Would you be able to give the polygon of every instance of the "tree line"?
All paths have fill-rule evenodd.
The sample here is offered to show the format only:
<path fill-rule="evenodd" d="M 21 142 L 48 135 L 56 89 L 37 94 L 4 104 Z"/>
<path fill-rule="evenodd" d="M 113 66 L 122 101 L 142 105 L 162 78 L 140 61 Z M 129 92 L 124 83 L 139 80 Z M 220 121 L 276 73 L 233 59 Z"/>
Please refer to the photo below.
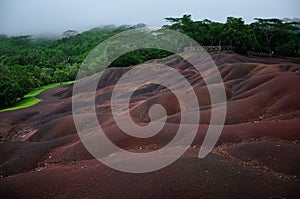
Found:
<path fill-rule="evenodd" d="M 179 18 L 164 18 L 171 24 L 163 26 L 163 28 L 167 28 L 179 31 L 189 36 L 195 40 L 201 45 L 205 46 L 224 45 L 229 45 L 234 46 L 236 51 L 245 55 L 247 51 L 263 52 L 268 53 L 272 53 L 277 56 L 300 56 L 300 22 L 286 21 L 274 18 L 269 19 L 255 18 L 253 23 L 246 25 L 242 18 L 228 17 L 226 23 L 214 22 L 207 19 L 200 21 L 193 21 L 190 15 L 184 15 Z"/>
<path fill-rule="evenodd" d="M 33 89 L 52 83 L 62 82 L 75 80 L 79 67 L 82 62 L 92 49 L 101 42 L 110 37 L 122 31 L 133 28 L 137 26 L 121 26 L 117 27 L 112 25 L 103 27 L 91 29 L 80 34 L 73 30 L 69 30 L 63 33 L 62 38 L 58 39 L 48 38 L 38 38 L 30 35 L 24 36 L 15 36 L 9 37 L 5 35 L 0 35 L 0 107 L 6 107 L 11 105 L 21 98 Z"/>
<path fill-rule="evenodd" d="M 144 23 L 135 25 L 107 26 L 96 28 L 80 33 L 73 30 L 68 30 L 63 33 L 62 37 L 58 39 L 44 38 L 39 38 L 28 35 L 26 36 L 12 36 L 0 35 L 0 107 L 5 107 L 11 105 L 21 98 L 31 90 L 47 84 L 75 80 L 80 65 L 89 53 L 101 42 L 114 35 L 123 31 L 136 28 L 145 27 Z M 299 23 L 293 22 L 287 22 L 277 19 L 256 19 L 252 24 L 247 24 L 240 18 L 228 17 L 226 23 L 214 22 L 206 19 L 201 21 L 193 21 L 190 15 L 184 15 L 180 18 L 175 18 L 169 17 L 165 19 L 169 24 L 162 27 L 162 29 L 169 29 L 176 30 L 188 35 L 202 45 L 230 45 L 234 46 L 236 51 L 244 54 L 247 50 L 261 52 L 273 52 L 279 56 L 299 56 L 300 39 Z M 112 63 L 109 67 L 121 67 L 139 64 L 152 59 L 157 59 L 165 57 L 172 53 L 156 49 L 141 49 L 123 55 Z M 111 44 L 110 48 L 118 48 L 118 45 Z"/>

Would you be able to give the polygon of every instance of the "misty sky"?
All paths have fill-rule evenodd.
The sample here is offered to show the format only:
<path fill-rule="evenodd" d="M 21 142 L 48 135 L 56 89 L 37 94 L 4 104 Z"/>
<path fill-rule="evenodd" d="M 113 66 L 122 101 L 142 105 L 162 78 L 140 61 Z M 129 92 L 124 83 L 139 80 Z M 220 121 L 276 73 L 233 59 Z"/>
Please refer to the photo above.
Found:
<path fill-rule="evenodd" d="M 299 10 L 300 6 L 299 0 L 203 0 L 109 0 L 16 0 L 0 0 L 0 34 L 14 35 L 43 33 L 60 34 L 64 31 L 70 29 L 81 31 L 102 25 L 115 24 L 119 25 L 124 24 L 131 24 L 144 23 L 152 26 L 159 27 L 166 23 L 164 17 L 179 17 L 185 14 L 192 14 L 193 20 L 202 20 L 206 18 L 216 21 L 225 22 L 227 16 L 242 17 L 247 23 L 252 22 L 253 18 L 258 17 L 269 18 L 273 17 L 280 18 L 286 17 L 293 18 L 295 17 L 300 18 Z"/>

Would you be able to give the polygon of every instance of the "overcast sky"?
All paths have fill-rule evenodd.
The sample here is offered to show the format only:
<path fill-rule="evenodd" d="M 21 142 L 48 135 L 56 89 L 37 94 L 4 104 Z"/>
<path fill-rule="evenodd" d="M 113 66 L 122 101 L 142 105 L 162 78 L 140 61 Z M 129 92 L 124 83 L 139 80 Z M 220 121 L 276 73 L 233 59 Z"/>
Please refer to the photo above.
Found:
<path fill-rule="evenodd" d="M 164 17 L 179 17 L 185 14 L 192 14 L 193 20 L 202 20 L 206 18 L 216 21 L 224 22 L 227 16 L 242 17 L 247 23 L 252 22 L 253 18 L 258 17 L 270 18 L 271 17 L 281 18 L 286 17 L 292 18 L 296 17 L 300 18 L 300 14 L 299 10 L 300 6 L 299 0 L 202 0 L 108 0 L 14 0 L 0 0 L 0 34 L 17 35 L 23 34 L 54 33 L 59 34 L 68 29 L 74 29 L 80 31 L 86 30 L 98 26 L 112 24 L 131 24 L 144 23 L 152 26 L 159 27 L 165 24 Z"/>

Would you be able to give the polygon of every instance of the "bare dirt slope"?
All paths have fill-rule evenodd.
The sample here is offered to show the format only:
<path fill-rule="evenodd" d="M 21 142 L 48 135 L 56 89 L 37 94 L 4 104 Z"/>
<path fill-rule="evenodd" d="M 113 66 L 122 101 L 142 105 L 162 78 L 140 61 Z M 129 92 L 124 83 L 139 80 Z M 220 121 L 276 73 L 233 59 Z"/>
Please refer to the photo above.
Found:
<path fill-rule="evenodd" d="M 204 159 L 197 158 L 198 152 L 209 124 L 211 112 L 210 100 L 206 85 L 189 64 L 175 56 L 170 57 L 157 61 L 173 67 L 184 75 L 192 85 L 199 99 L 201 119 L 197 135 L 189 150 L 177 161 L 164 169 L 154 172 L 142 174 L 132 174 L 120 172 L 107 167 L 94 159 L 84 147 L 77 136 L 72 114 L 72 85 L 65 85 L 45 91 L 38 96 L 43 102 L 29 108 L 0 113 L 0 134 L 2 141 L 0 145 L 0 198 L 300 198 L 300 146 L 299 142 L 300 136 L 300 66 L 297 59 L 291 60 L 285 59 L 245 57 L 231 52 L 222 52 L 211 55 L 219 69 L 225 84 L 227 99 L 227 116 L 222 134 L 216 146 L 210 154 Z M 181 109 L 175 96 L 166 88 L 151 84 L 144 86 L 134 93 L 131 99 L 131 115 L 137 123 L 149 121 L 147 112 L 152 104 L 159 103 L 165 106 L 168 116 L 166 125 L 160 133 L 148 139 L 138 139 L 122 134 L 112 118 L 109 100 L 115 83 L 130 67 L 128 68 L 112 68 L 106 71 L 103 80 L 99 82 L 96 100 L 96 108 L 99 122 L 110 139 L 120 147 L 137 152 L 147 152 L 163 146 L 171 140 L 179 127 Z M 149 78 L 146 74 L 140 73 L 140 78 Z M 88 120 L 90 115 L 83 115 L 82 120 Z M 162 73 L 155 78 L 164 78 Z M 206 74 L 212 75 L 208 68 Z M 165 158 L 163 154 L 157 158 Z M 184 125 L 199 125 L 190 123 Z M 123 85 L 125 90 L 127 85 Z"/>

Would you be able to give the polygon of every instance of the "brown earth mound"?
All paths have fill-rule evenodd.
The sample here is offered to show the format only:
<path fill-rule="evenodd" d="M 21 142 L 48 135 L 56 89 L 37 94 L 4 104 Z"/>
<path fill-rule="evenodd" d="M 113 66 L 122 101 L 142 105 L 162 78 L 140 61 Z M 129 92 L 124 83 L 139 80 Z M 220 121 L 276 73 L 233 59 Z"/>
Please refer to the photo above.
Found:
<path fill-rule="evenodd" d="M 201 119 L 198 123 L 188 122 L 182 125 L 193 127 L 199 125 L 197 134 L 191 146 L 182 157 L 169 166 L 155 172 L 140 174 L 133 174 L 116 171 L 98 162 L 85 148 L 77 135 L 72 113 L 72 85 L 65 85 L 45 91 L 38 96 L 43 102 L 29 108 L 0 113 L 0 134 L 1 138 L 0 149 L 0 198 L 166 198 L 300 198 L 300 188 L 300 146 L 299 142 L 300 136 L 300 65 L 297 59 L 290 60 L 286 59 L 247 57 L 230 52 L 210 54 L 219 69 L 225 85 L 227 100 L 227 114 L 223 130 L 215 148 L 203 160 L 197 157 L 200 148 L 210 123 L 212 110 L 217 110 L 225 104 L 212 105 L 207 86 L 213 86 L 217 89 L 221 86 L 217 84 L 207 85 L 190 64 L 177 56 L 172 56 L 154 62 L 166 64 L 178 71 L 191 83 L 198 99 L 199 107 L 180 107 L 177 98 L 168 88 L 152 83 L 141 86 L 130 98 L 130 115 L 137 124 L 144 124 L 150 121 L 148 111 L 151 106 L 158 103 L 164 106 L 168 116 L 161 132 L 147 139 L 135 138 L 124 133 L 115 123 L 110 106 L 112 91 L 118 79 L 131 68 L 111 68 L 105 71 L 103 79 L 99 82 L 96 94 L 96 111 L 99 123 L 111 141 L 117 145 L 129 151 L 146 152 L 157 150 L 171 141 L 180 125 L 181 117 L 193 117 L 193 111 L 200 109 Z M 164 73 L 156 74 L 154 77 L 146 73 L 141 73 L 137 76 L 142 79 L 164 79 Z M 92 118 L 92 114 L 82 114 L 80 121 L 85 124 Z M 214 75 L 210 68 L 203 66 L 205 74 L 209 77 Z M 126 94 L 118 97 L 120 104 L 130 97 Z M 116 151 L 105 151 L 102 155 L 111 155 Z M 127 90 L 131 84 L 124 84 L 120 88 Z M 179 96 L 188 96 L 190 92 L 181 92 Z M 216 121 L 212 121 L 214 126 L 220 124 Z M 129 161 L 124 159 L 115 160 L 121 162 Z M 160 158 L 165 158 L 165 154 L 161 154 Z M 86 79 L 87 88 L 90 80 Z M 92 92 L 86 88 L 85 93 Z M 155 122 L 160 123 L 159 116 Z M 79 102 L 84 104 L 84 98 Z"/>

